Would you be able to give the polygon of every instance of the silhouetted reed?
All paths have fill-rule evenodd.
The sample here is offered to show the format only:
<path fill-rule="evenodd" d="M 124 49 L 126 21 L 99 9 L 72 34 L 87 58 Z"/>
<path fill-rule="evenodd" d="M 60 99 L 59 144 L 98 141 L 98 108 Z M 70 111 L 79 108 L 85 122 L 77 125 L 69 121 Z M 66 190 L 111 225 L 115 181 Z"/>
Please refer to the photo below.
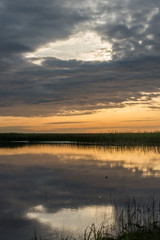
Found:
<path fill-rule="evenodd" d="M 0 142 L 5 143 L 3 142 L 7 142 L 16 141 L 14 142 L 22 141 L 23 143 L 46 142 L 63 142 L 68 143 L 85 144 L 114 146 L 160 146 L 160 132 L 141 132 L 135 133 L 131 132 L 123 133 L 118 132 L 114 133 L 115 132 L 111 132 L 109 133 L 97 133 L 67 134 L 48 134 L 50 133 L 44 134 L 38 134 L 30 133 L 26 134 L 22 133 L 0 133 Z"/>
<path fill-rule="evenodd" d="M 73 236 L 68 236 L 58 237 L 61 235 L 56 235 L 56 240 L 74 240 L 78 239 L 85 240 L 160 240 L 160 202 L 155 201 L 154 197 L 147 202 L 143 202 L 139 203 L 134 199 L 126 201 L 124 208 L 120 210 L 115 206 L 116 212 L 115 221 L 115 225 L 111 226 L 105 221 L 97 228 L 94 223 L 91 226 L 87 227 L 85 231 L 83 236 L 78 238 L 74 238 Z M 37 236 L 35 233 L 35 238 L 32 240 L 42 240 L 37 238 Z"/>

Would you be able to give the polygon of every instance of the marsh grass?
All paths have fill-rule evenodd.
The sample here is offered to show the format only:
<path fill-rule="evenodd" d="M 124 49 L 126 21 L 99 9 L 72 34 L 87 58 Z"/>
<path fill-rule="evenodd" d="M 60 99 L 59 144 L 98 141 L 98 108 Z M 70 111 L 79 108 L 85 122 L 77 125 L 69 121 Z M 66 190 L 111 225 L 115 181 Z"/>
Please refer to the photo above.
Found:
<path fill-rule="evenodd" d="M 106 227 L 105 222 L 103 223 L 97 228 L 96 228 L 95 224 L 93 224 L 89 227 L 86 228 L 84 235 L 82 239 L 85 240 L 114 240 L 114 238 L 113 238 L 111 233 L 110 232 L 111 228 L 110 230 L 107 226 L 107 230 Z"/>
<path fill-rule="evenodd" d="M 122 210 L 119 210 L 115 205 L 116 211 L 116 221 L 115 225 L 110 227 L 111 228 L 106 228 L 105 224 L 103 224 L 97 229 L 94 224 L 90 227 L 88 232 L 85 232 L 83 240 L 160 240 L 160 203 L 157 203 L 154 198 L 154 197 L 146 203 L 143 202 L 139 203 L 133 198 L 132 200 L 128 200 Z"/>
<path fill-rule="evenodd" d="M 88 133 L 74 134 L 48 134 L 50 133 L 44 134 L 36 134 L 30 133 L 26 134 L 22 133 L 0 133 L 0 143 L 16 141 L 30 142 L 34 143 L 35 142 L 45 142 L 49 141 L 55 142 L 53 141 L 64 142 L 70 142 L 78 144 L 94 144 L 98 145 L 119 146 L 160 146 L 160 132 L 140 132 L 136 133 L 130 132 L 125 133 L 115 132 L 112 132 L 108 133 L 92 133 L 86 134 Z"/>
<path fill-rule="evenodd" d="M 148 240 L 156 240 L 160 239 L 160 203 L 155 201 L 154 197 L 151 199 L 146 203 L 142 202 L 138 204 L 136 200 L 135 199 L 129 200 L 126 202 L 125 207 L 121 210 L 120 214 L 117 214 L 117 224 L 118 230 L 116 240 L 137 240 L 141 239 Z"/>
<path fill-rule="evenodd" d="M 132 200 L 128 200 L 122 210 L 119 210 L 115 205 L 116 213 L 116 222 L 114 226 L 109 226 L 105 221 L 97 228 L 94 223 L 91 226 L 87 227 L 85 231 L 83 236 L 78 238 L 74 238 L 73 236 L 61 236 L 57 234 L 56 237 L 49 239 L 64 240 L 160 240 L 160 202 L 157 203 L 154 198 L 154 197 L 146 203 L 143 202 L 139 203 L 133 198 Z M 31 240 L 43 240 L 37 237 L 35 233 L 35 238 Z"/>

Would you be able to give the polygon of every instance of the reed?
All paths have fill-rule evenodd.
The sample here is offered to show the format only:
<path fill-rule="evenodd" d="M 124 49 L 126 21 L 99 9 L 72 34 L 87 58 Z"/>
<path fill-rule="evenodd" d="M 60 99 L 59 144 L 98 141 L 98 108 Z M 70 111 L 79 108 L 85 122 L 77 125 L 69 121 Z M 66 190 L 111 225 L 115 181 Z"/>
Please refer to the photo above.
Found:
<path fill-rule="evenodd" d="M 37 142 L 65 142 L 79 144 L 99 145 L 116 146 L 160 146 L 160 132 L 140 132 L 136 133 L 130 132 L 125 133 L 115 132 L 111 132 L 109 133 L 92 133 L 86 134 L 88 133 L 62 134 L 48 134 L 50 133 L 45 134 L 31 133 L 26 134 L 22 133 L 0 133 L 0 142 L 2 143 L 6 142 L 21 141 L 32 143 Z"/>
<path fill-rule="evenodd" d="M 118 211 L 117 207 L 116 214 L 116 222 L 114 226 L 109 226 L 105 221 L 97 228 L 94 223 L 91 226 L 87 227 L 84 233 L 81 237 L 77 239 L 86 240 L 160 240 L 160 202 L 156 202 L 154 197 L 147 202 L 143 202 L 139 203 L 133 198 L 132 200 L 128 200 L 125 204 L 122 210 Z M 56 240 L 76 240 L 73 236 L 68 237 L 68 236 L 62 238 L 57 235 Z M 44 239 L 37 239 L 37 235 L 33 240 L 46 240 Z"/>

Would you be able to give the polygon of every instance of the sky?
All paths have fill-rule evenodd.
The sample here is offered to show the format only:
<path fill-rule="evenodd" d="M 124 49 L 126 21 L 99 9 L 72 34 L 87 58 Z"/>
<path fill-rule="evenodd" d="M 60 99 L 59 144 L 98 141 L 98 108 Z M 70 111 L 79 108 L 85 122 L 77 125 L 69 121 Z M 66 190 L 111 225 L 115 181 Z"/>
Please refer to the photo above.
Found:
<path fill-rule="evenodd" d="M 31 0 L 26 1 L 20 0 L 0 0 L 0 7 L 0 112 L 0 132 L 76 133 L 90 132 L 127 131 L 160 131 L 160 126 L 160 4 L 158 0 L 111 0 Z"/>

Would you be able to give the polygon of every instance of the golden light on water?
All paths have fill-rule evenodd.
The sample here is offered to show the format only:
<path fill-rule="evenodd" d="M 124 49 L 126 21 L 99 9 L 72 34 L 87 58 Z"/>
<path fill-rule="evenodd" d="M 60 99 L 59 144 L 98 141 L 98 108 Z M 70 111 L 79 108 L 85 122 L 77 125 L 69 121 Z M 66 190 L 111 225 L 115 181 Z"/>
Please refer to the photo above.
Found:
<path fill-rule="evenodd" d="M 84 165 L 87 166 L 94 164 L 98 167 L 104 167 L 114 168 L 117 166 L 121 167 L 130 171 L 133 173 L 139 171 L 142 177 L 152 176 L 155 177 L 160 177 L 160 152 L 159 148 L 150 147 L 150 148 L 137 147 L 133 148 L 107 147 L 106 148 L 100 147 L 78 147 L 70 145 L 54 145 L 42 144 L 40 145 L 33 145 L 10 149 L 6 148 L 0 148 L 0 156 L 12 156 L 12 161 L 8 158 L 3 160 L 3 157 L 0 161 L 1 164 L 9 164 L 17 166 L 20 168 L 28 165 L 35 166 L 42 166 L 48 168 L 54 168 L 55 165 L 60 166 L 66 165 L 70 166 L 71 165 L 78 166 L 80 162 Z M 27 155 L 28 157 L 21 162 L 20 155 Z M 37 157 L 33 156 L 37 155 Z"/>

